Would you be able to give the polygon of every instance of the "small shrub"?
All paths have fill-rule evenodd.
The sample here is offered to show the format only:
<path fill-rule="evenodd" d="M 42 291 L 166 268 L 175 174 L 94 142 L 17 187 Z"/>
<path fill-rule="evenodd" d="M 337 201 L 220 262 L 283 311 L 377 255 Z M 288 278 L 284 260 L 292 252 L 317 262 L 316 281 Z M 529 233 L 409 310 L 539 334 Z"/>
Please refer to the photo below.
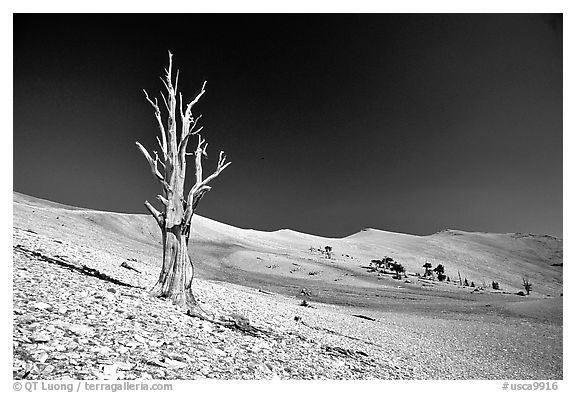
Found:
<path fill-rule="evenodd" d="M 472 281 L 470 285 L 471 287 L 475 287 L 475 283 Z"/>
<path fill-rule="evenodd" d="M 392 270 L 396 273 L 395 279 L 401 279 L 401 277 L 400 275 L 406 271 L 405 267 L 399 263 L 395 262 L 394 262 L 392 266 Z"/>
<path fill-rule="evenodd" d="M 526 295 L 529 295 L 532 287 L 532 283 L 531 283 L 527 280 L 529 279 L 523 278 L 523 286 L 526 292 Z"/>
<path fill-rule="evenodd" d="M 430 275 L 432 275 L 431 268 L 432 270 L 432 266 L 431 263 L 427 262 L 421 267 L 423 267 L 425 268 L 424 277 L 426 277 Z"/>
<path fill-rule="evenodd" d="M 438 273 L 437 278 L 438 276 L 438 280 L 442 282 L 443 281 L 445 280 L 447 276 L 446 275 L 442 273 Z"/>
<path fill-rule="evenodd" d="M 523 291 L 519 291 L 518 293 L 517 291 L 517 295 L 521 296 L 525 296 L 524 292 Z"/>
<path fill-rule="evenodd" d="M 492 281 L 492 288 L 495 290 L 499 290 L 500 288 L 499 283 L 494 281 Z"/>
<path fill-rule="evenodd" d="M 438 264 L 436 268 L 433 269 L 434 272 L 439 273 L 444 273 L 445 271 L 444 266 L 442 264 Z"/>
<path fill-rule="evenodd" d="M 467 278 L 465 278 L 464 283 L 465 286 L 469 286 L 469 284 Z"/>

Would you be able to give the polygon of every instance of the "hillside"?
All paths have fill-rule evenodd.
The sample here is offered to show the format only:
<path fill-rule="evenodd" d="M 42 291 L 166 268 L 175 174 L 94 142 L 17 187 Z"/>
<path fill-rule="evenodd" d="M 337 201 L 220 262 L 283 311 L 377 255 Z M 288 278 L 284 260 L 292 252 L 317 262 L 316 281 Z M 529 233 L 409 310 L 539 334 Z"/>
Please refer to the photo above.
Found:
<path fill-rule="evenodd" d="M 274 287 L 278 276 L 314 287 L 326 283 L 336 283 L 342 286 L 367 287 L 397 286 L 397 282 L 378 280 L 373 273 L 368 273 L 366 267 L 371 260 L 389 256 L 403 264 L 409 273 L 423 272 L 422 265 L 428 261 L 434 266 L 440 263 L 445 266 L 446 273 L 454 283 L 459 275 L 479 285 L 489 286 L 493 280 L 499 282 L 502 289 L 509 292 L 516 292 L 522 289 L 522 277 L 527 277 L 533 284 L 533 295 L 559 296 L 562 290 L 562 240 L 545 235 L 476 233 L 448 230 L 428 236 L 419 236 L 368 229 L 344 238 L 327 238 L 285 230 L 267 232 L 238 228 L 195 215 L 192 225 L 191 256 L 199 266 L 198 272 L 202 277 L 224 280 L 251 286 Z M 161 257 L 160 233 L 153 219 L 147 215 L 110 213 L 69 207 L 14 193 L 14 223 L 34 225 L 38 222 L 44 223 L 37 230 L 46 235 L 81 235 L 77 241 L 91 243 L 99 238 L 119 242 L 124 251 L 151 264 L 158 264 Z M 328 259 L 317 249 L 332 246 L 332 258 Z M 446 285 L 438 289 L 454 290 Z"/>
<path fill-rule="evenodd" d="M 125 378 L 362 378 L 444 378 L 553 379 L 562 378 L 562 269 L 562 242 L 549 236 L 473 233 L 449 230 L 425 237 L 368 229 L 344 238 L 327 238 L 285 230 L 267 232 L 238 228 L 198 216 L 194 216 L 191 255 L 196 267 L 195 291 L 203 306 L 220 316 L 239 314 L 270 333 L 257 339 L 183 316 L 166 302 L 147 298 L 146 291 L 157 277 L 162 253 L 158 230 L 153 219 L 146 215 L 112 213 L 69 207 L 14 192 L 13 213 L 14 239 L 14 308 L 15 378 L 36 378 L 41 374 L 53 378 L 72 375 L 78 378 L 98 378 L 105 364 L 131 368 L 122 374 Z M 367 270 L 369 261 L 388 255 L 407 266 L 408 279 L 397 280 Z M 444 264 L 451 283 L 417 279 L 413 274 L 421 271 L 424 261 Z M 457 272 L 478 284 L 499 281 L 503 290 L 476 290 L 456 285 Z M 531 279 L 534 291 L 528 298 L 514 295 L 521 287 L 522 276 Z M 167 323 L 176 329 L 167 348 L 161 343 Z M 309 301 L 315 308 L 299 307 L 303 287 L 311 293 Z M 69 329 L 78 325 L 96 332 L 85 338 Z M 228 368 L 220 368 L 224 353 L 232 357 Z M 92 353 L 89 347 L 105 348 L 104 364 L 100 353 Z M 70 352 L 75 354 L 79 369 L 67 360 Z M 137 273 L 120 267 L 126 261 L 137 269 Z M 326 245 L 333 248 L 330 259 L 322 251 Z M 96 270 L 101 277 L 85 276 Z M 188 332 L 195 332 L 192 346 Z M 424 339 L 435 345 L 421 345 Z M 525 356 L 516 356 L 520 347 Z M 369 321 L 353 315 L 369 316 Z"/>

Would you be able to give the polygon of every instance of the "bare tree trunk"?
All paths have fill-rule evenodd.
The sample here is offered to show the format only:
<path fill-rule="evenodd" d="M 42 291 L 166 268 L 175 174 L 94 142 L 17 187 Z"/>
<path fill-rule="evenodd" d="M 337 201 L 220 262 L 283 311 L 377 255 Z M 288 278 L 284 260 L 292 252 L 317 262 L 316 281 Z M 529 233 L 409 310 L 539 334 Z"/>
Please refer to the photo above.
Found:
<path fill-rule="evenodd" d="M 163 245 L 163 267 L 157 282 L 151 291 L 151 295 L 169 299 L 188 312 L 193 312 L 198 310 L 197 303 L 192 292 L 192 282 L 194 274 L 194 269 L 188 253 L 188 240 L 187 236 L 183 234 L 180 227 L 175 227 L 170 230 L 163 233 L 164 244 Z"/>
<path fill-rule="evenodd" d="M 154 108 L 162 139 L 157 138 L 163 157 L 163 161 L 154 150 L 154 159 L 140 143 L 136 144 L 147 160 L 154 176 L 162 185 L 163 193 L 157 197 L 164 207 L 163 212 L 159 211 L 146 200 L 145 205 L 156 220 L 162 233 L 163 245 L 163 264 L 158 280 L 151 291 L 151 295 L 171 300 L 189 314 L 205 318 L 209 318 L 197 303 L 192 291 L 192 282 L 194 275 L 194 267 L 188 253 L 191 221 L 200 200 L 211 188 L 207 184 L 214 179 L 230 164 L 221 150 L 216 171 L 204 179 L 202 173 L 202 158 L 207 156 L 206 150 L 207 144 L 199 134 L 202 128 L 194 129 L 201 116 L 193 117 L 190 111 L 204 93 L 205 81 L 200 93 L 183 109 L 183 101 L 181 92 L 179 105 L 181 129 L 178 137 L 176 117 L 178 73 L 174 87 L 172 83 L 172 54 L 169 53 L 170 64 L 163 82 L 167 91 L 167 97 L 162 96 L 168 115 L 166 128 L 164 126 L 157 98 L 153 102 L 144 90 L 147 100 Z M 185 198 L 184 190 L 186 170 L 186 159 L 188 155 L 195 155 L 195 165 L 196 181 Z M 198 134 L 199 138 L 197 148 L 193 154 L 186 151 L 190 136 Z"/>

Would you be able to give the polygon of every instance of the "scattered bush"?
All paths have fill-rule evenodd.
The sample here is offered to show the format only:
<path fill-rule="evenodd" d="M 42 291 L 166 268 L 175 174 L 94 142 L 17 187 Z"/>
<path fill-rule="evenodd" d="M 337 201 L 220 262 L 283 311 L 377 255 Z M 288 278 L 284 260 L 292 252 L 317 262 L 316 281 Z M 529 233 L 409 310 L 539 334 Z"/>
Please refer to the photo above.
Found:
<path fill-rule="evenodd" d="M 425 268 L 424 277 L 428 277 L 428 276 L 432 275 L 431 268 L 432 270 L 432 266 L 431 263 L 427 262 L 421 267 L 423 267 Z"/>
<path fill-rule="evenodd" d="M 517 295 L 521 296 L 525 296 L 524 292 L 523 291 L 519 291 L 518 293 L 517 291 Z"/>
<path fill-rule="evenodd" d="M 380 260 L 379 259 L 375 259 L 371 260 L 370 265 L 372 267 L 372 271 L 379 270 L 381 271 L 385 269 L 393 270 L 394 264 L 396 264 L 396 262 L 390 257 L 386 256 Z"/>
<path fill-rule="evenodd" d="M 492 288 L 495 290 L 499 290 L 500 288 L 499 283 L 494 281 L 492 281 Z"/>
<path fill-rule="evenodd" d="M 475 287 L 475 283 L 472 281 L 470 285 L 471 287 Z"/>
<path fill-rule="evenodd" d="M 529 279 L 523 278 L 523 286 L 526 292 L 526 295 L 529 295 L 532 287 L 532 283 L 531 283 L 527 280 Z"/>
<path fill-rule="evenodd" d="M 443 281 L 448 277 L 446 275 L 442 273 L 438 273 L 437 276 L 438 280 L 442 282 Z"/>
<path fill-rule="evenodd" d="M 465 278 L 464 283 L 465 286 L 469 286 L 469 284 L 467 278 Z"/>
<path fill-rule="evenodd" d="M 403 266 L 399 263 L 395 262 L 391 267 L 392 269 L 396 274 L 395 278 L 397 279 L 401 279 L 401 275 L 403 272 L 404 274 L 406 270 L 404 266 Z"/>

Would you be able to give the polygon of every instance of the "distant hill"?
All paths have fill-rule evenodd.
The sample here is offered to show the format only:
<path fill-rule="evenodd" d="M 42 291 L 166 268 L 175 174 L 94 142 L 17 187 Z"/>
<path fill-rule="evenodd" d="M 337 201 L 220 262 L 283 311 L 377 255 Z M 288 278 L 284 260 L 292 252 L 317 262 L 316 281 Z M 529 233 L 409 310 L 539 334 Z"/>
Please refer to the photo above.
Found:
<path fill-rule="evenodd" d="M 459 271 L 461 276 L 480 285 L 498 281 L 505 291 L 515 292 L 521 289 L 523 276 L 533 282 L 534 296 L 558 296 L 562 291 L 563 240 L 546 235 L 509 233 L 503 234 L 447 230 L 426 236 L 403 234 L 368 228 L 345 238 L 328 238 L 286 230 L 269 232 L 238 228 L 196 215 L 192 223 L 191 254 L 200 276 L 256 287 L 270 288 L 281 282 L 290 287 L 308 286 L 321 289 L 335 286 L 363 288 L 397 288 L 398 281 L 377 277 L 365 269 L 371 260 L 389 256 L 402 263 L 409 273 L 423 272 L 422 264 L 429 261 L 433 266 L 443 264 L 451 281 L 457 280 Z M 66 236 L 75 242 L 104 247 L 111 251 L 118 250 L 159 265 L 161 261 L 160 233 L 152 217 L 146 215 L 113 213 L 76 208 L 14 192 L 14 226 L 35 231 L 46 236 Z M 332 258 L 328 259 L 320 250 L 327 246 L 332 247 Z M 437 286 L 439 291 L 454 291 L 453 286 Z"/>

